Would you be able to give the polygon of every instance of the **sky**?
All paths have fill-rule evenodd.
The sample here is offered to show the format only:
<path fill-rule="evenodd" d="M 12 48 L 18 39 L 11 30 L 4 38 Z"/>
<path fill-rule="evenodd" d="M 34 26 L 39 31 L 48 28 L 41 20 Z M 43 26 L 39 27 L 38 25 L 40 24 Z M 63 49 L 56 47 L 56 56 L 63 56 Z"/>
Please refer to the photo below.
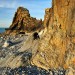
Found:
<path fill-rule="evenodd" d="M 12 23 L 13 18 L 16 11 L 18 7 L 22 6 L 23 7 L 28 9 L 30 13 L 30 14 L 32 17 L 36 17 L 38 19 L 44 19 L 45 10 L 46 8 L 50 8 L 52 5 L 52 0 L 0 0 L 0 27 L 9 27 Z"/>

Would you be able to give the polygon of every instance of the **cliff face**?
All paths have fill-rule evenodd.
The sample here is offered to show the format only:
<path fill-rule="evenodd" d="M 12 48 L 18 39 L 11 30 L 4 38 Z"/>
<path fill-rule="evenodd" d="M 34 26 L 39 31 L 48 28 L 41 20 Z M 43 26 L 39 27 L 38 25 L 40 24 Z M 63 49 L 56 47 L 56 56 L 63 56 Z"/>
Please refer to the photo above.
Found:
<path fill-rule="evenodd" d="M 41 67 L 47 69 L 52 68 L 56 68 L 63 67 L 67 69 L 67 68 L 72 67 L 74 70 L 75 66 L 75 0 L 53 0 L 52 7 L 53 8 L 48 9 L 50 8 L 46 9 L 46 12 L 44 22 L 44 26 L 47 28 L 45 28 L 47 31 L 44 36 L 44 38 L 43 36 L 40 40 L 39 50 L 38 48 L 39 51 L 32 61 L 32 64 L 34 64 L 38 66 L 39 67 Z"/>
<path fill-rule="evenodd" d="M 28 9 L 21 7 L 20 6 L 17 10 L 17 12 L 15 12 L 15 13 L 12 24 L 11 25 L 7 30 L 6 32 L 7 34 L 12 33 L 17 33 L 21 31 L 21 32 L 30 31 L 28 32 L 36 30 L 42 27 L 42 20 L 38 20 L 35 18 L 31 17 Z"/>

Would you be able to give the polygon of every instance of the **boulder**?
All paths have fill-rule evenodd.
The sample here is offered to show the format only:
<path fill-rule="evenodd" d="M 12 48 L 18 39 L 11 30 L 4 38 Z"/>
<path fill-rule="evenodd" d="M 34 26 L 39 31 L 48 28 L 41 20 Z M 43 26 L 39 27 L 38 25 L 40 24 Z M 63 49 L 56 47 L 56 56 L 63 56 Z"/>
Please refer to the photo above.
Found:
<path fill-rule="evenodd" d="M 3 46 L 4 48 L 12 45 L 13 43 L 10 41 L 5 41 Z"/>
<path fill-rule="evenodd" d="M 40 39 L 38 32 L 34 32 L 36 33 L 33 33 L 33 39 L 35 40 L 36 39 Z"/>

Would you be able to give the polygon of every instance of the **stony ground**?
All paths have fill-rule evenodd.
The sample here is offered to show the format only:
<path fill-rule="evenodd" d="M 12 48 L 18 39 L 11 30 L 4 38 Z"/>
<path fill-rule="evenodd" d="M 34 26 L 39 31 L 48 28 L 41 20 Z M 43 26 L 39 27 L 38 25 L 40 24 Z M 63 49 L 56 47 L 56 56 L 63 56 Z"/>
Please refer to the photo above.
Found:
<path fill-rule="evenodd" d="M 30 64 L 26 61 L 30 60 L 28 59 L 31 58 L 32 54 L 28 51 L 22 52 L 17 51 L 20 50 L 20 49 L 23 45 L 26 40 L 29 36 L 27 35 L 18 35 L 16 36 L 1 36 L 0 39 L 0 75 L 49 75 L 49 72 L 43 69 L 39 68 L 35 66 L 30 65 Z M 27 62 L 28 63 L 24 68 L 23 66 L 16 68 L 12 69 L 12 68 L 6 66 L 5 64 L 8 63 L 7 61 L 10 57 L 11 58 L 12 55 L 16 56 L 15 57 L 19 55 L 23 55 L 22 58 L 23 64 L 25 62 L 26 63 Z M 3 47 L 4 44 L 6 40 L 10 40 L 12 43 L 12 45 L 7 47 Z M 9 60 L 10 63 L 12 61 Z"/>
<path fill-rule="evenodd" d="M 33 43 L 33 41 L 28 39 L 29 38 L 33 39 L 30 37 L 28 36 L 30 35 L 18 35 L 16 36 L 1 36 L 0 39 L 0 75 L 66 75 L 66 73 L 67 71 L 62 68 L 58 69 L 51 69 L 47 70 L 40 68 L 36 66 L 31 65 L 30 60 L 31 62 L 31 58 L 34 56 L 32 55 L 35 55 L 37 51 L 35 50 L 37 49 L 36 46 L 38 46 L 37 40 L 36 39 Z M 6 40 L 9 40 L 13 43 L 11 45 L 7 47 L 3 47 L 3 43 L 4 44 Z M 31 49 L 33 49 L 34 48 L 33 52 Z M 33 44 L 33 45 L 30 44 L 34 43 Z M 26 40 L 26 43 L 25 42 Z M 26 45 L 26 48 L 25 46 Z"/>

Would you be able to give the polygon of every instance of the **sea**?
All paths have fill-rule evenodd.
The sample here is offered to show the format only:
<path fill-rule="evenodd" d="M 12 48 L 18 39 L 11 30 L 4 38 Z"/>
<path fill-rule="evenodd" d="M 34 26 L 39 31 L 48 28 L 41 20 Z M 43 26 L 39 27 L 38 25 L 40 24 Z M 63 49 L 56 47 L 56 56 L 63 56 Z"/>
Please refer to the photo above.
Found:
<path fill-rule="evenodd" d="M 3 33 L 5 30 L 5 28 L 0 28 L 0 33 Z"/>

